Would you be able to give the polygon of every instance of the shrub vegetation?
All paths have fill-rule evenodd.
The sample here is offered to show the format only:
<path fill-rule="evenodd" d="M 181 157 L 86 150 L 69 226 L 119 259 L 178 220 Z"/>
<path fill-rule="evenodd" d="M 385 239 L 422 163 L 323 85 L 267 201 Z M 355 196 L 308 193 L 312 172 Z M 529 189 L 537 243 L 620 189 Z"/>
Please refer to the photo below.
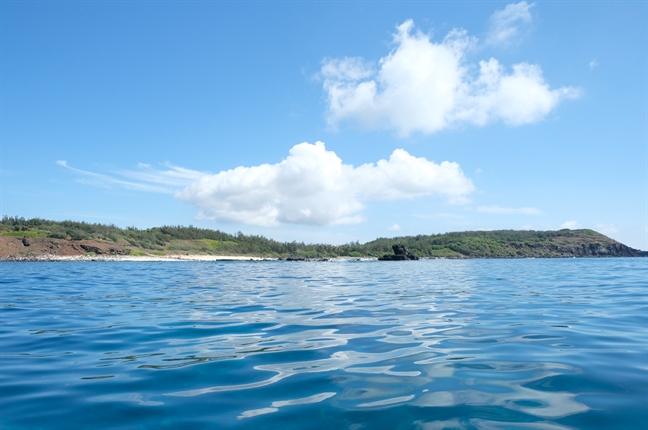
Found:
<path fill-rule="evenodd" d="M 563 256 L 576 246 L 587 246 L 604 245 L 616 242 L 592 230 L 527 231 L 511 230 L 458 232 L 439 234 L 381 238 L 362 244 L 357 241 L 337 246 L 325 244 L 306 244 L 302 242 L 280 242 L 257 235 L 231 234 L 220 231 L 189 226 L 166 226 L 144 229 L 129 227 L 123 229 L 113 225 L 72 221 L 54 221 L 42 219 L 4 216 L 0 222 L 0 236 L 43 237 L 73 240 L 93 240 L 118 243 L 132 248 L 133 255 L 147 253 L 175 253 L 229 255 L 252 255 L 274 257 L 328 258 L 341 256 L 354 257 L 376 257 L 392 253 L 391 246 L 396 243 L 404 244 L 407 250 L 420 257 L 443 258 L 501 258 L 541 256 Z"/>

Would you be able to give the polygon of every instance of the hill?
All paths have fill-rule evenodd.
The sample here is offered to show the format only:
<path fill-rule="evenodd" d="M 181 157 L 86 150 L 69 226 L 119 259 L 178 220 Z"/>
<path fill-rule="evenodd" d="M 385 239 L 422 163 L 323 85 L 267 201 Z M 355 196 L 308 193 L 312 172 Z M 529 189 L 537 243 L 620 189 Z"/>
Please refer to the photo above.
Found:
<path fill-rule="evenodd" d="M 146 229 L 128 228 L 124 229 L 111 225 L 69 221 L 54 221 L 37 218 L 29 219 L 5 216 L 0 223 L 0 259 L 6 260 L 35 258 L 44 256 L 109 255 L 161 256 L 174 254 L 251 256 L 277 258 L 378 257 L 392 252 L 391 248 L 394 243 L 401 243 L 415 256 L 425 258 L 510 258 L 621 257 L 645 256 L 646 252 L 631 248 L 592 230 L 526 231 L 509 230 L 458 232 L 433 235 L 424 235 L 382 238 L 362 244 L 358 242 L 337 246 L 325 244 L 306 244 L 302 242 L 280 242 L 260 236 L 238 233 L 234 235 L 217 230 L 178 226 L 165 226 Z"/>
<path fill-rule="evenodd" d="M 556 231 L 527 231 L 509 230 L 457 232 L 434 235 L 424 235 L 390 238 L 382 238 L 363 244 L 368 253 L 387 252 L 393 243 L 402 243 L 410 252 L 419 257 L 478 258 L 531 258 L 602 257 L 632 257 L 645 255 L 644 252 L 631 248 L 597 232 L 587 229 L 574 230 L 564 229 Z"/>

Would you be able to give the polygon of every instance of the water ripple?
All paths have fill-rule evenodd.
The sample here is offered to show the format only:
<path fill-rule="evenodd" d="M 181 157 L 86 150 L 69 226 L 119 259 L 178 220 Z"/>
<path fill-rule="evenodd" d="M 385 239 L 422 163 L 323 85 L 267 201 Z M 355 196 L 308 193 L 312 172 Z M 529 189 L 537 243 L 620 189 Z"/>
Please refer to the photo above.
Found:
<path fill-rule="evenodd" d="M 3 263 L 3 290 L 0 299 L 0 427 L 5 428 L 255 428 L 415 428 L 419 429 L 590 428 L 645 428 L 648 424 L 645 400 L 648 395 L 648 309 L 645 259 L 517 260 L 423 261 L 388 265 L 372 262 L 283 263 L 279 262 L 85 263 Z"/>

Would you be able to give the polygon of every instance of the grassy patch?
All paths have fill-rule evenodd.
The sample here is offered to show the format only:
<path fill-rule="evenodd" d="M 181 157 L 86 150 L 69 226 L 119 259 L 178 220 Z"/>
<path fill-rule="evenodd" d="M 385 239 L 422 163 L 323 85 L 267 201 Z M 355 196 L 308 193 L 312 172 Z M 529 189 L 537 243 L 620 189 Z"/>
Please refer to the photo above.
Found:
<path fill-rule="evenodd" d="M 460 257 L 464 256 L 460 253 L 459 253 L 447 248 L 442 248 L 444 249 L 433 250 L 429 253 L 431 257 L 444 258 L 453 258 Z"/>
<path fill-rule="evenodd" d="M 43 238 L 48 237 L 48 233 L 43 231 L 35 230 L 31 230 L 29 231 L 4 231 L 0 233 L 1 236 L 18 237 L 25 237 L 36 238 L 41 237 Z"/>
<path fill-rule="evenodd" d="M 220 247 L 220 241 L 211 239 L 202 239 L 201 242 L 202 242 L 208 246 L 210 248 L 215 251 Z"/>

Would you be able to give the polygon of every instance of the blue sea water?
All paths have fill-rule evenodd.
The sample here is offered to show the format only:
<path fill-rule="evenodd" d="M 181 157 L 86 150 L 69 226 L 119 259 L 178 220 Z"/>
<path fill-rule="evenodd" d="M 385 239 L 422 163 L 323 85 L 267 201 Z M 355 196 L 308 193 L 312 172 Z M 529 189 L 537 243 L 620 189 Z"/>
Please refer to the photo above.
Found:
<path fill-rule="evenodd" d="M 158 262 L 0 263 L 0 429 L 427 429 L 648 429 L 648 259 L 620 259 L 438 260 L 395 262 L 358 261 L 304 262 Z"/>

